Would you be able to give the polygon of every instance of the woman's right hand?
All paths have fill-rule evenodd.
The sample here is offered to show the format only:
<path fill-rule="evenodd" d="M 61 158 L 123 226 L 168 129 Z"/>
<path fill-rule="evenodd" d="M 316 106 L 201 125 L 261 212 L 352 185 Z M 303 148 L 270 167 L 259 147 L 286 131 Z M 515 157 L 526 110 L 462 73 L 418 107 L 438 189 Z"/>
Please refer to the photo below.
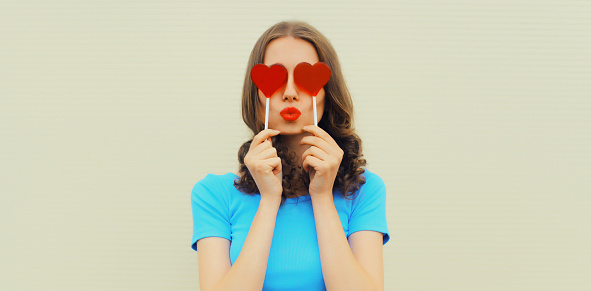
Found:
<path fill-rule="evenodd" d="M 281 199 L 282 189 L 282 166 L 280 158 L 277 155 L 277 150 L 272 146 L 271 137 L 278 135 L 280 131 L 271 129 L 267 129 L 258 133 L 252 140 L 248 153 L 245 155 L 244 162 L 258 187 L 262 199 L 262 198 Z"/>

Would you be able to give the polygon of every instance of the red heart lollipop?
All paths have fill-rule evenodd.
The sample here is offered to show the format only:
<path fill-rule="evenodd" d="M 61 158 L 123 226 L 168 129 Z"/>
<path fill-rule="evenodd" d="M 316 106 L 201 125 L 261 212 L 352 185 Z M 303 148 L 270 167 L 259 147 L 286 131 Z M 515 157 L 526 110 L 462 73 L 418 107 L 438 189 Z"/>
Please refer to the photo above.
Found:
<path fill-rule="evenodd" d="M 263 93 L 265 97 L 269 98 L 276 92 L 286 84 L 287 80 L 287 71 L 285 67 L 279 64 L 275 64 L 269 67 L 263 64 L 257 64 L 252 68 L 251 73 L 251 79 L 255 84 Z"/>
<path fill-rule="evenodd" d="M 298 64 L 294 70 L 294 80 L 298 87 L 308 93 L 312 96 L 316 96 L 322 88 L 329 80 L 331 75 L 331 71 L 328 65 L 322 62 L 318 62 L 312 66 L 312 65 L 306 62 L 303 62 Z"/>

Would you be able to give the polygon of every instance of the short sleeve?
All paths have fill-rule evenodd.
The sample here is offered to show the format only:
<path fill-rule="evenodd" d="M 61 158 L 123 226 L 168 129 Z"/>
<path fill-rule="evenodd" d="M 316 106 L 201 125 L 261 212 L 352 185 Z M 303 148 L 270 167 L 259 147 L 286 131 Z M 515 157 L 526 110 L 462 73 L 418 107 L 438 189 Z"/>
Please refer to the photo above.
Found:
<path fill-rule="evenodd" d="M 219 176 L 209 174 L 203 179 L 195 184 L 191 193 L 191 199 L 193 223 L 193 233 L 191 246 L 193 250 L 197 251 L 196 243 L 199 239 L 207 237 L 222 237 L 231 240 L 231 233 L 229 213 L 229 208 L 225 198 L 227 194 L 224 190 L 224 186 L 219 180 Z"/>
<path fill-rule="evenodd" d="M 390 237 L 387 225 L 386 212 L 386 188 L 382 179 L 378 176 L 372 173 L 366 172 L 366 182 L 359 191 L 359 195 L 356 197 L 352 207 L 352 211 L 349 221 L 349 235 L 355 232 L 365 230 L 377 231 L 383 233 L 383 245 L 388 242 Z"/>

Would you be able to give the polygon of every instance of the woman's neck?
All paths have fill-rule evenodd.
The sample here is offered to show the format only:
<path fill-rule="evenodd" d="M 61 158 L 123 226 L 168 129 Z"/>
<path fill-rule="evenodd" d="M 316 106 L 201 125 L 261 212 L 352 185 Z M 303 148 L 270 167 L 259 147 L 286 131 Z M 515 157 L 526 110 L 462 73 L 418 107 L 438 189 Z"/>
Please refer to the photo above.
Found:
<path fill-rule="evenodd" d="M 295 135 L 284 135 L 281 137 L 284 145 L 288 148 L 290 152 L 294 152 L 296 155 L 296 166 L 302 166 L 302 154 L 311 146 L 304 144 L 300 144 L 301 139 L 306 136 L 311 136 L 312 134 L 307 132 L 303 132 L 303 133 Z"/>
<path fill-rule="evenodd" d="M 297 171 L 301 171 L 302 163 L 302 154 L 311 146 L 304 144 L 300 144 L 300 142 L 303 137 L 311 135 L 310 133 L 305 132 L 295 135 L 284 135 L 280 136 L 282 145 L 286 147 L 289 152 L 295 154 L 295 159 L 287 159 L 288 163 L 291 163 L 289 172 L 293 175 L 294 174 L 293 170 Z M 291 190 L 293 190 L 294 196 L 290 195 L 288 198 L 303 196 L 308 194 L 308 189 L 296 186 L 299 183 L 292 184 L 295 188 Z"/>

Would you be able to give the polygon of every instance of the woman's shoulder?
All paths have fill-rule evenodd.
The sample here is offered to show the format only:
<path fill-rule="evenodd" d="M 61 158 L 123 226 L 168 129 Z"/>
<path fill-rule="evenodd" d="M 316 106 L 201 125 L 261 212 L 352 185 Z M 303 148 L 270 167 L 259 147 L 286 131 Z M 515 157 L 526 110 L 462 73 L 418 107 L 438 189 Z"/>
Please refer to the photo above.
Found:
<path fill-rule="evenodd" d="M 368 199 L 374 199 L 380 196 L 385 195 L 386 187 L 383 179 L 377 174 L 366 169 L 364 169 L 364 173 L 362 174 L 366 182 L 360 186 L 360 187 L 353 196 L 354 200 L 358 201 Z"/>
<path fill-rule="evenodd" d="M 385 202 L 386 191 L 386 187 L 384 182 L 382 178 L 377 174 L 366 169 L 363 174 L 366 182 L 362 185 L 360 187 L 353 196 L 353 201 L 352 201 L 354 209 L 358 208 L 357 204 L 358 205 L 365 205 L 362 207 L 367 207 L 373 205 L 380 204 Z"/>
<path fill-rule="evenodd" d="M 220 192 L 224 193 L 230 190 L 234 189 L 234 181 L 237 177 L 237 175 L 233 173 L 219 174 L 209 173 L 203 178 L 194 184 L 192 191 L 194 195 L 201 192 L 205 192 L 216 193 Z"/>
<path fill-rule="evenodd" d="M 229 173 L 221 174 L 210 173 L 196 183 L 203 183 L 207 184 L 218 183 L 226 184 L 229 181 L 233 182 L 237 177 L 238 176 L 234 173 L 228 172 Z"/>
<path fill-rule="evenodd" d="M 383 185 L 384 183 L 383 179 L 377 174 L 372 172 L 367 169 L 364 169 L 364 171 L 363 175 L 365 179 L 365 183 L 362 186 L 362 187 L 366 185 Z"/>

